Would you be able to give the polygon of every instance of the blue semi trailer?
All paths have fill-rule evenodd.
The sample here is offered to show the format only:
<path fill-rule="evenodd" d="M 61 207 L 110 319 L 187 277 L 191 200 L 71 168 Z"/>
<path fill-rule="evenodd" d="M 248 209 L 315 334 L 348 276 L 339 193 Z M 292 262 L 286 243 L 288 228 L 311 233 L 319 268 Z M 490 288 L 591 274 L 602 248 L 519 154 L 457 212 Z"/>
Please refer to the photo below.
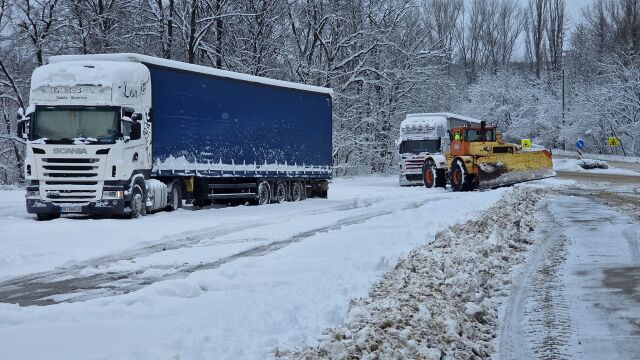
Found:
<path fill-rule="evenodd" d="M 332 93 L 330 89 L 252 76 L 136 54 L 52 56 L 48 64 L 36 69 L 32 77 L 29 109 L 20 112 L 20 133 L 27 143 L 25 174 L 27 181 L 27 210 L 42 220 L 54 218 L 64 213 L 124 214 L 133 217 L 164 209 L 173 210 L 181 206 L 185 198 L 199 207 L 218 201 L 251 201 L 259 204 L 301 200 L 307 197 L 326 197 L 331 176 L 332 148 Z"/>

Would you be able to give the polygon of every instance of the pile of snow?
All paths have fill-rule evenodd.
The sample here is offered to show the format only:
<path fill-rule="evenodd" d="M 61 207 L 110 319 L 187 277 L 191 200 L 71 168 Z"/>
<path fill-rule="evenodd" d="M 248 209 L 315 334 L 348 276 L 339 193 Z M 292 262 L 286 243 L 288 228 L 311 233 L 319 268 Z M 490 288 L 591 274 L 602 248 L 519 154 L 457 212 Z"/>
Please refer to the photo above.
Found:
<path fill-rule="evenodd" d="M 630 163 L 640 163 L 640 157 L 625 156 L 619 155 L 600 154 L 588 153 L 583 153 L 583 156 L 592 159 L 621 162 Z M 576 156 L 576 152 L 574 151 L 554 149 L 553 152 L 554 155 L 569 156 L 571 157 Z"/>
<path fill-rule="evenodd" d="M 476 220 L 453 226 L 436 234 L 432 241 L 415 249 L 378 283 L 369 293 L 369 297 L 353 300 L 345 323 L 327 331 L 317 345 L 295 350 L 280 347 L 275 354 L 284 359 L 405 359 L 466 359 L 489 356 L 494 350 L 492 340 L 496 336 L 498 307 L 511 286 L 510 275 L 513 265 L 523 261 L 528 245 L 532 243 L 537 203 L 543 196 L 544 190 L 527 187 L 519 187 L 486 211 Z"/>
<path fill-rule="evenodd" d="M 610 168 L 607 162 L 602 160 L 586 159 L 582 159 L 578 161 L 578 166 L 582 167 L 581 168 L 589 170 L 590 169 L 606 169 Z"/>
<path fill-rule="evenodd" d="M 588 159 L 553 159 L 553 166 L 555 171 L 578 172 L 586 172 L 599 173 L 613 175 L 621 175 L 640 176 L 638 172 L 632 170 L 616 168 L 603 161 Z"/>

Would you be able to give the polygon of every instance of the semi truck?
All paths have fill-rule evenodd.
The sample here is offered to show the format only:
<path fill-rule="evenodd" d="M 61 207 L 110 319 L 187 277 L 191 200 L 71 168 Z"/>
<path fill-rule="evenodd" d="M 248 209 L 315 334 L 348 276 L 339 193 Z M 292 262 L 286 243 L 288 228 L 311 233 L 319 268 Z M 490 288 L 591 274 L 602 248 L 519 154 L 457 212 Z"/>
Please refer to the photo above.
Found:
<path fill-rule="evenodd" d="M 449 137 L 448 132 L 452 127 L 475 124 L 480 124 L 480 120 L 460 115 L 449 113 L 418 113 L 416 114 L 408 114 L 404 120 L 400 123 L 400 134 L 399 138 L 396 142 L 399 160 L 399 182 L 400 186 L 420 186 L 424 184 L 423 179 L 423 165 L 427 156 L 431 154 L 442 154 L 448 145 L 447 141 Z"/>
<path fill-rule="evenodd" d="M 186 198 L 198 207 L 217 201 L 248 201 L 262 205 L 274 202 L 298 201 L 308 197 L 327 197 L 329 182 L 332 176 L 332 91 L 326 88 L 276 80 L 136 54 L 100 54 L 96 55 L 68 55 L 51 57 L 48 64 L 35 69 L 32 76 L 28 109 L 18 111 L 19 125 L 18 135 L 26 142 L 25 178 L 27 211 L 37 215 L 38 220 L 48 220 L 64 214 L 88 214 L 121 215 L 132 218 L 162 210 L 176 210 Z"/>

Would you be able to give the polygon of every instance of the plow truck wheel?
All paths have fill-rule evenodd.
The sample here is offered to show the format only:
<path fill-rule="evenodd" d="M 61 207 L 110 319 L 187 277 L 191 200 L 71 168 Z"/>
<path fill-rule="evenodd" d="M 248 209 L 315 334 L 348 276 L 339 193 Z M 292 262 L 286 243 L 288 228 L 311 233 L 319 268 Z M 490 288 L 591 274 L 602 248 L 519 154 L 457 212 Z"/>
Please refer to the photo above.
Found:
<path fill-rule="evenodd" d="M 446 175 L 444 169 L 437 169 L 435 163 L 432 161 L 427 161 L 423 166 L 423 175 L 425 187 L 428 188 L 440 187 L 445 188 L 446 186 Z"/>
<path fill-rule="evenodd" d="M 462 161 L 458 159 L 454 161 L 452 165 L 451 172 L 451 186 L 454 191 L 470 191 L 476 189 L 475 175 L 469 174 L 464 165 Z"/>

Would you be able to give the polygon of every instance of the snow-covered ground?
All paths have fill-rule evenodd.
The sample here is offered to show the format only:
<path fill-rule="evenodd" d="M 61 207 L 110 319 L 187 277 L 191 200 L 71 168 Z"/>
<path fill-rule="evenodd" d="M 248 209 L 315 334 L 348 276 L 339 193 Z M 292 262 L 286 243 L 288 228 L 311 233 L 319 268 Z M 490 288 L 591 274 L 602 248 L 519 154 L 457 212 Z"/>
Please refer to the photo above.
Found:
<path fill-rule="evenodd" d="M 437 231 L 477 215 L 512 189 L 465 193 L 397 187 L 397 177 L 338 179 L 331 186 L 330 199 L 256 207 L 236 207 L 159 213 L 134 221 L 125 220 L 64 218 L 48 222 L 37 222 L 24 211 L 23 191 L 0 191 L 0 228 L 5 235 L 0 260 L 0 337 L 3 358 L 20 359 L 41 358 L 44 353 L 48 359 L 172 359 L 259 359 L 269 356 L 275 347 L 315 342 L 324 329 L 341 323 L 347 315 L 350 300 L 367 294 L 371 286 L 413 248 L 432 239 Z"/>
<path fill-rule="evenodd" d="M 0 359 L 185 359 L 344 358 L 351 354 L 363 359 L 387 358 L 454 359 L 492 356 L 498 359 L 541 358 L 602 358 L 616 353 L 620 359 L 640 357 L 638 326 L 640 322 L 638 262 L 640 251 L 640 186 L 633 181 L 615 185 L 552 178 L 495 190 L 465 193 L 398 187 L 396 177 L 339 178 L 331 184 L 330 198 L 263 206 L 226 207 L 159 213 L 136 220 L 66 218 L 40 223 L 24 211 L 23 190 L 0 190 L 0 228 L 3 234 L 0 255 Z"/>

